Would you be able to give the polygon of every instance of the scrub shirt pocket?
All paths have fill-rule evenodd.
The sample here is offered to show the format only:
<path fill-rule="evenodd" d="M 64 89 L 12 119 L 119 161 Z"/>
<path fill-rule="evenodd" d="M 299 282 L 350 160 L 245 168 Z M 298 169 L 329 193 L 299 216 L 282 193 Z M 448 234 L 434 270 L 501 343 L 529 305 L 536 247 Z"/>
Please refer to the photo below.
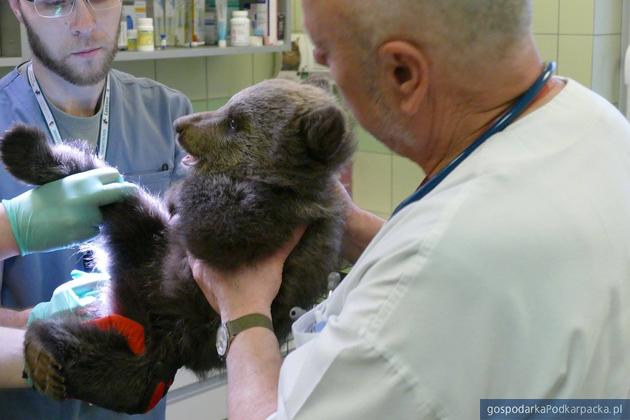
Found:
<path fill-rule="evenodd" d="M 169 187 L 171 183 L 172 169 L 159 171 L 139 173 L 123 174 L 125 181 L 134 183 L 142 186 L 151 193 L 155 195 L 163 195 L 164 193 Z"/>

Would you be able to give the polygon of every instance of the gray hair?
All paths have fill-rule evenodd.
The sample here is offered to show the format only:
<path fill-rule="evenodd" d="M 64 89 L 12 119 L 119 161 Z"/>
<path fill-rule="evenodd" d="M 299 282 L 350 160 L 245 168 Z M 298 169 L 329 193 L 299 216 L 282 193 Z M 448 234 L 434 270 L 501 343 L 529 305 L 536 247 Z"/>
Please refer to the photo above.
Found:
<path fill-rule="evenodd" d="M 531 0 L 347 0 L 347 18 L 354 23 L 349 29 L 355 39 L 370 54 L 384 42 L 391 39 L 404 39 L 417 44 L 455 64 L 459 61 L 470 64 L 471 60 L 482 59 L 497 60 L 503 58 L 524 39 L 529 37 L 531 29 Z"/>

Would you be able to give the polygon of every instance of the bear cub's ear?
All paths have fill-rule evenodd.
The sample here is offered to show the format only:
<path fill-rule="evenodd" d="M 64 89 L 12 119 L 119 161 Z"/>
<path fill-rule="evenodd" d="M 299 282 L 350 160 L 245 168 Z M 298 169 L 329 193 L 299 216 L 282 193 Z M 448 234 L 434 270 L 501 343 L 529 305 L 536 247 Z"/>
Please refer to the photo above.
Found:
<path fill-rule="evenodd" d="M 330 78 L 323 76 L 316 75 L 312 75 L 307 78 L 301 81 L 302 84 L 312 86 L 319 88 L 332 95 L 334 94 L 334 86 Z"/>
<path fill-rule="evenodd" d="M 341 110 L 335 106 L 331 105 L 314 110 L 303 116 L 300 122 L 300 131 L 305 142 L 308 155 L 314 160 L 321 163 L 326 163 L 331 159 L 342 145 L 346 136 L 346 121 L 345 116 Z"/>

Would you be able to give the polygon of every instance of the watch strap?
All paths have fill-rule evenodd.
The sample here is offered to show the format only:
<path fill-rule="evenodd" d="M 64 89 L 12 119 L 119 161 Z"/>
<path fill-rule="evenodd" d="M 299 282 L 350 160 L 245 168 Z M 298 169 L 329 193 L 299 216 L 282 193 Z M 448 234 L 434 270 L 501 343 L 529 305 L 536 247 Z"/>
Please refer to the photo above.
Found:
<path fill-rule="evenodd" d="M 226 322 L 228 332 L 230 339 L 231 339 L 239 333 L 248 329 L 255 327 L 263 327 L 268 329 L 274 332 L 272 320 L 268 316 L 258 313 L 253 313 L 241 317 L 231 321 Z"/>

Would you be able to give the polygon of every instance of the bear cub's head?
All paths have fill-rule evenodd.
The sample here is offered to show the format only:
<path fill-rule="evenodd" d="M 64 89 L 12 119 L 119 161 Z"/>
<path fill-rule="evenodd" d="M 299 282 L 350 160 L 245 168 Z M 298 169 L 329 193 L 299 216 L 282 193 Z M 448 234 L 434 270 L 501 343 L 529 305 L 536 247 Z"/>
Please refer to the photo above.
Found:
<path fill-rule="evenodd" d="M 195 114 L 178 119 L 175 123 L 179 143 L 188 154 L 182 163 L 194 168 L 196 174 L 222 173 L 235 178 L 252 178 L 278 181 L 283 179 L 286 184 L 314 181 L 339 169 L 350 157 L 354 149 L 354 142 L 347 116 L 330 93 L 319 87 L 308 84 L 279 79 L 263 81 L 240 92 L 230 99 L 226 105 L 216 111 Z"/>

